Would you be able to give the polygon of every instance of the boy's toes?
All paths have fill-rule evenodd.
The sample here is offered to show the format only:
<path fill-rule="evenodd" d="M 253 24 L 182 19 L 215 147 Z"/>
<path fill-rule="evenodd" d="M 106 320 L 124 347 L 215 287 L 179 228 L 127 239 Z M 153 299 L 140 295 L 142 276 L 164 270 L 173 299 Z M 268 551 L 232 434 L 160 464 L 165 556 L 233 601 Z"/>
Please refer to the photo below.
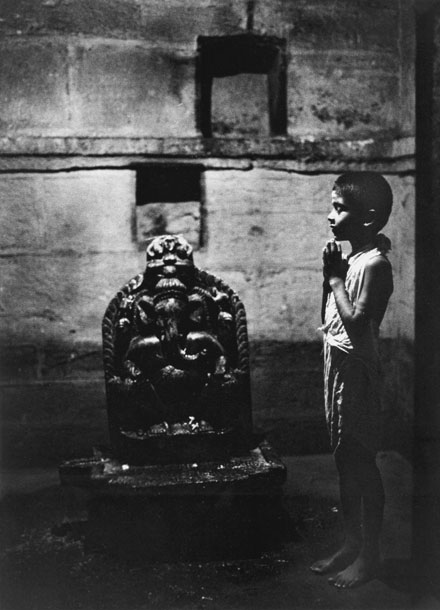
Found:
<path fill-rule="evenodd" d="M 327 561 L 325 561 L 319 560 L 321 561 L 317 561 L 310 566 L 310 570 L 318 574 L 324 574 L 327 570 Z"/>
<path fill-rule="evenodd" d="M 343 573 L 341 573 L 333 577 L 329 578 L 328 580 L 329 584 L 330 584 L 337 588 L 342 589 L 350 588 L 354 586 L 355 586 L 353 581 L 344 577 Z"/>
<path fill-rule="evenodd" d="M 341 589 L 350 589 L 361 585 L 371 580 L 377 576 L 377 569 L 375 569 L 373 565 L 367 565 L 361 560 L 359 559 L 344 570 L 340 572 L 335 576 L 328 579 L 329 584 Z"/>
<path fill-rule="evenodd" d="M 317 574 L 325 574 L 339 570 L 346 567 L 352 562 L 358 551 L 356 547 L 345 545 L 331 556 L 317 561 L 310 566 L 310 569 Z"/>

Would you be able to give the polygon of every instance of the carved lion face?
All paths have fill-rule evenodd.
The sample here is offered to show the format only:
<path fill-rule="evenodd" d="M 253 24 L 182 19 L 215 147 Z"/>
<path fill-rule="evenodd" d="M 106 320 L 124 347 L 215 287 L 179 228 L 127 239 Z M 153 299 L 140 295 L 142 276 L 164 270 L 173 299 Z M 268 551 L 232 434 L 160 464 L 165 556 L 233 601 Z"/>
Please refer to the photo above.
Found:
<path fill-rule="evenodd" d="M 147 248 L 146 253 L 147 264 L 146 267 L 146 274 L 153 279 L 158 290 L 162 288 L 161 284 L 169 283 L 172 278 L 181 281 L 185 287 L 187 282 L 192 276 L 194 272 L 194 266 L 192 252 L 192 248 L 188 242 L 180 235 L 165 235 L 154 238 Z"/>

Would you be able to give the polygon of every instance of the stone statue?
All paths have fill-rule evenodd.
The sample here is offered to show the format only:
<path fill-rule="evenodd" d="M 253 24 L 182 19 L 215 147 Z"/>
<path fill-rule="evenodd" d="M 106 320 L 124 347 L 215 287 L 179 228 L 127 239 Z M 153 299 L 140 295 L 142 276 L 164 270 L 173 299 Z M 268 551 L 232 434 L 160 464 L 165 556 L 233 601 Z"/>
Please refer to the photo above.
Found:
<path fill-rule="evenodd" d="M 173 437 L 190 434 L 194 460 L 199 458 L 202 447 L 220 450 L 243 451 L 251 423 L 247 335 L 244 309 L 237 295 L 221 280 L 195 267 L 191 247 L 182 236 L 164 235 L 153 239 L 147 248 L 145 272 L 134 278 L 121 289 L 109 305 L 103 323 L 104 364 L 105 368 L 111 440 L 121 459 L 130 458 L 136 462 L 167 461 L 167 448 L 173 447 Z M 170 459 L 175 462 L 176 452 L 172 448 Z"/>
<path fill-rule="evenodd" d="M 182 236 L 164 235 L 153 239 L 147 247 L 145 271 L 128 282 L 109 303 L 103 319 L 103 346 L 110 440 L 110 447 L 95 449 L 94 456 L 71 460 L 59 466 L 62 485 L 87 489 L 89 499 L 84 544 L 86 550 L 97 550 L 133 560 L 163 561 L 196 560 L 253 556 L 281 544 L 283 533 L 282 485 L 286 476 L 285 468 L 265 439 L 252 431 L 247 329 L 244 307 L 236 293 L 221 280 L 194 265 L 191 246 Z"/>

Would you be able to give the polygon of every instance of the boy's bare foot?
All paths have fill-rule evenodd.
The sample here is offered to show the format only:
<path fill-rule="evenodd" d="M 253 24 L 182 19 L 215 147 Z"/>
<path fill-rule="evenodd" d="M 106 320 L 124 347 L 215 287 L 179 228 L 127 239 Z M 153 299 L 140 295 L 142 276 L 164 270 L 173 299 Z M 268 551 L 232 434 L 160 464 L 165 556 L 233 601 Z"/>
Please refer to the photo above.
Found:
<path fill-rule="evenodd" d="M 360 554 L 355 561 L 335 576 L 328 579 L 329 583 L 338 588 L 353 588 L 361 585 L 377 577 L 379 570 L 380 562 L 379 558 L 371 559 L 367 559 Z"/>
<path fill-rule="evenodd" d="M 317 574 L 324 574 L 345 568 L 355 559 L 360 549 L 356 546 L 350 545 L 345 545 L 331 556 L 322 560 L 317 561 L 310 566 L 310 569 Z"/>

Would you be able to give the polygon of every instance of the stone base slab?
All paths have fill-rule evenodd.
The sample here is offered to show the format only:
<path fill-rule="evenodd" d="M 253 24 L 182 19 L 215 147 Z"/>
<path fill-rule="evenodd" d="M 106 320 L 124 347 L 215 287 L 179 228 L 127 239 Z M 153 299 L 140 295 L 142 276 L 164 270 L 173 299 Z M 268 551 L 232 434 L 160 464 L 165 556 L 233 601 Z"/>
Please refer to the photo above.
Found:
<path fill-rule="evenodd" d="M 269 445 L 264 442 L 245 457 L 233 458 L 225 462 L 137 466 L 123 464 L 107 458 L 94 458 L 70 461 L 59 467 L 62 485 L 86 488 L 90 493 L 88 516 L 84 542 L 86 551 L 99 551 L 129 560 L 153 562 L 198 561 L 251 557 L 281 546 L 287 521 L 282 505 L 282 485 L 286 476 L 285 467 L 273 453 Z"/>

